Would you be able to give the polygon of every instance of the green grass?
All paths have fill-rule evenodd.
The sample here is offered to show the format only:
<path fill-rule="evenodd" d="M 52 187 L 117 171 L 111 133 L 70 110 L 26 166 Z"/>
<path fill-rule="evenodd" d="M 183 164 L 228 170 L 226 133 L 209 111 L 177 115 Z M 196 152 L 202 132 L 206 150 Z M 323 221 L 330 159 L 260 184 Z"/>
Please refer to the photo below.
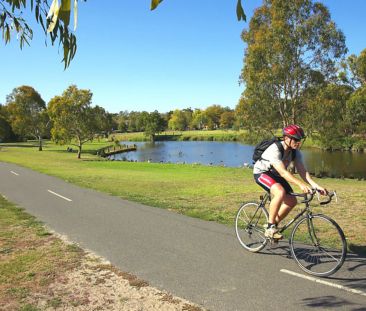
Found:
<path fill-rule="evenodd" d="M 190 216 L 223 223 L 232 226 L 236 211 L 241 201 L 258 200 L 262 190 L 254 183 L 251 170 L 243 168 L 211 167 L 196 165 L 122 162 L 101 160 L 90 153 L 83 155 L 81 160 L 76 159 L 76 154 L 66 152 L 66 147 L 60 147 L 48 142 L 41 153 L 36 148 L 4 147 L 0 152 L 0 160 L 18 164 L 47 174 L 56 176 L 73 183 L 134 201 L 171 210 Z M 341 203 L 315 207 L 315 212 L 322 212 L 334 218 L 344 230 L 351 244 L 358 246 L 365 245 L 366 227 L 366 182 L 353 180 L 329 179 L 325 178 L 317 181 L 328 188 L 337 190 Z M 87 146 L 88 150 L 98 149 L 103 142 L 92 143 Z"/>

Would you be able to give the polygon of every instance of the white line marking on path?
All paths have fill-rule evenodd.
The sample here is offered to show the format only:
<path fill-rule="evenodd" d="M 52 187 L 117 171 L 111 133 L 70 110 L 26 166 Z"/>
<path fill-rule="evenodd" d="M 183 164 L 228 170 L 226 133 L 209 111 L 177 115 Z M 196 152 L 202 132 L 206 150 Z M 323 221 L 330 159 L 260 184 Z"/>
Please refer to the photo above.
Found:
<path fill-rule="evenodd" d="M 280 272 L 286 273 L 291 275 L 294 276 L 298 277 L 328 286 L 337 288 L 351 293 L 360 295 L 365 296 L 366 296 L 366 292 L 362 292 L 364 291 L 354 289 L 344 286 L 334 283 L 329 282 L 324 280 L 319 279 L 314 277 L 308 276 L 284 269 L 281 269 Z"/>
<path fill-rule="evenodd" d="M 50 192 L 50 193 L 55 195 L 61 198 L 70 202 L 72 201 L 72 200 L 57 193 L 50 190 L 47 191 Z"/>
<path fill-rule="evenodd" d="M 13 171 L 10 171 L 11 173 L 17 176 L 19 176 L 19 174 Z"/>

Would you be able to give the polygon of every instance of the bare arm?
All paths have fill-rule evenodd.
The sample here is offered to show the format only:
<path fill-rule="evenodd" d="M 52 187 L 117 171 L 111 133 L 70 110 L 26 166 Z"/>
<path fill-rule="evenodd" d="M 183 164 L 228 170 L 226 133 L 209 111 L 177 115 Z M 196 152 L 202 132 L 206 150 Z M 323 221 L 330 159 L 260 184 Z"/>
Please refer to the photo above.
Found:
<path fill-rule="evenodd" d="M 297 162 L 296 160 L 295 165 L 297 170 L 302 179 L 309 184 L 310 184 L 313 189 L 315 189 L 319 190 L 322 194 L 326 194 L 327 192 L 328 191 L 324 188 L 318 185 L 311 177 L 309 173 L 305 168 L 303 163 L 301 162 Z"/>

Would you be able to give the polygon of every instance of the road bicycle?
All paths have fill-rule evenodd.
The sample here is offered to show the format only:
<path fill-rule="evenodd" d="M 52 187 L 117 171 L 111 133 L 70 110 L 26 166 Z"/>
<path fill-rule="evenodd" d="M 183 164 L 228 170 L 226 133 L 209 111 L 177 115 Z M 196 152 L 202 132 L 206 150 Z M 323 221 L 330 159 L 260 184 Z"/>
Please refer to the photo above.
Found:
<path fill-rule="evenodd" d="M 327 216 L 322 214 L 313 214 L 310 203 L 318 191 L 314 190 L 308 194 L 291 193 L 291 195 L 302 198 L 300 203 L 304 203 L 304 208 L 291 220 L 283 227 L 278 229 L 281 234 L 294 223 L 294 225 L 289 237 L 289 244 L 292 257 L 297 263 L 302 270 L 309 274 L 323 277 L 331 275 L 340 269 L 346 257 L 347 249 L 347 245 L 344 233 L 340 227 L 334 220 Z M 247 250 L 251 252 L 259 252 L 269 243 L 273 243 L 278 242 L 273 239 L 265 237 L 264 233 L 268 222 L 268 213 L 265 205 L 270 202 L 270 194 L 266 193 L 265 195 L 260 197 L 260 203 L 254 202 L 244 203 L 238 210 L 235 220 L 236 235 L 241 245 Z M 331 202 L 333 198 L 337 199 L 336 192 L 329 192 L 327 196 L 326 200 L 320 202 L 321 206 Z"/>

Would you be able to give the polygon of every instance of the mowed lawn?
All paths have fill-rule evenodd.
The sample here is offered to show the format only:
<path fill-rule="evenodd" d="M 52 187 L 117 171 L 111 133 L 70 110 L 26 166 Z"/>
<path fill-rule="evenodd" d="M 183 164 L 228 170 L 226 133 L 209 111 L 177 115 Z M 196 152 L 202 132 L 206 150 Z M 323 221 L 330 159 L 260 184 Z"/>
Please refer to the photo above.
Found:
<path fill-rule="evenodd" d="M 253 181 L 251 169 L 244 168 L 211 167 L 199 165 L 147 163 L 108 161 L 99 158 L 89 152 L 111 143 L 104 141 L 87 144 L 84 149 L 90 153 L 82 154 L 82 159 L 78 160 L 75 153 L 66 152 L 66 146 L 57 146 L 49 142 L 44 146 L 44 151 L 39 152 L 36 147 L 2 146 L 0 152 L 0 161 L 15 163 L 43 173 L 55 176 L 84 187 L 91 188 L 130 200 L 153 206 L 167 209 L 190 216 L 218 222 L 233 226 L 235 214 L 241 202 L 258 199 L 262 191 Z M 357 180 L 324 178 L 316 181 L 331 190 L 337 190 L 339 198 L 338 204 L 334 203 L 325 206 L 315 205 L 314 211 L 326 214 L 335 219 L 344 230 L 352 249 L 365 247 L 366 242 L 366 182 Z"/>

